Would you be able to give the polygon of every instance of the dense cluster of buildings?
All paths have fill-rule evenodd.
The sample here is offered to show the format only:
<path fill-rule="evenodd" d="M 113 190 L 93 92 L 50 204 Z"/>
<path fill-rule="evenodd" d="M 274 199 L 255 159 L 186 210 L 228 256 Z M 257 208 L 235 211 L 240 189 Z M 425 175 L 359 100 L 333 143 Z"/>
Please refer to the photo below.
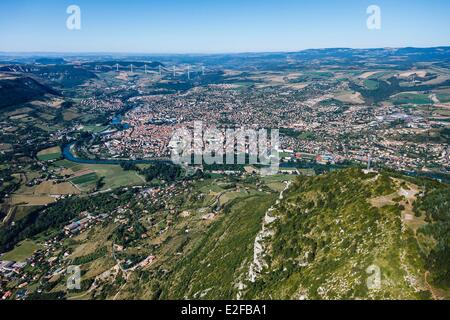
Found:
<path fill-rule="evenodd" d="M 104 221 L 108 216 L 107 214 L 92 215 L 86 212 L 79 215 L 83 218 L 79 219 L 76 219 L 64 227 L 63 230 L 66 235 L 73 235 L 78 234 L 84 230 L 97 223 Z"/>
<path fill-rule="evenodd" d="M 103 137 L 100 143 L 94 147 L 100 154 L 112 157 L 137 159 L 169 157 L 169 143 L 176 129 L 183 128 L 191 128 L 194 121 L 202 121 L 205 128 L 210 127 L 222 129 L 235 128 L 257 129 L 262 128 L 289 129 L 289 134 L 281 133 L 281 148 L 317 156 L 318 163 L 332 163 L 346 160 L 355 161 L 367 161 L 368 154 L 372 155 L 373 161 L 379 162 L 396 169 L 420 169 L 431 167 L 445 169 L 449 164 L 448 144 L 441 142 L 419 142 L 404 137 L 412 137 L 426 133 L 435 128 L 444 128 L 446 123 L 432 121 L 413 109 L 407 113 L 399 106 L 387 104 L 376 108 L 362 104 L 340 103 L 333 98 L 336 88 L 329 88 L 318 82 L 307 87 L 302 93 L 286 88 L 271 88 L 242 91 L 213 86 L 193 89 L 183 94 L 142 96 L 134 97 L 133 101 L 137 106 L 126 113 L 124 120 L 130 127 Z M 284 160 L 293 158 L 289 155 Z"/>
<path fill-rule="evenodd" d="M 116 99 L 109 99 L 101 98 L 103 99 L 95 98 L 88 98 L 80 100 L 79 105 L 80 107 L 85 108 L 92 111 L 99 111 L 99 110 L 103 111 L 107 110 L 108 111 L 117 111 L 123 108 L 123 103 L 120 99 L 114 98 Z"/>

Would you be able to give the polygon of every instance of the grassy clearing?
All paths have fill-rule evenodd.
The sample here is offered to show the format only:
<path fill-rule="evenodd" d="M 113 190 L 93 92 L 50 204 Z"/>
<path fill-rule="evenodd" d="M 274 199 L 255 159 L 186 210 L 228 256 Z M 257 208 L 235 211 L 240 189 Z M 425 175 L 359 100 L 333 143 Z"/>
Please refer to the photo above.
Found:
<path fill-rule="evenodd" d="M 40 151 L 38 154 L 39 155 L 46 155 L 50 154 L 59 153 L 61 152 L 61 150 L 59 146 L 55 146 L 55 147 L 48 148 Z"/>
<path fill-rule="evenodd" d="M 65 160 L 60 160 L 55 162 L 53 165 L 57 167 L 64 167 L 70 169 L 77 166 L 79 164 L 63 159 Z"/>
<path fill-rule="evenodd" d="M 216 184 L 207 184 L 207 185 L 200 187 L 199 190 L 200 191 L 203 193 L 207 194 L 214 193 L 219 193 L 225 190 L 218 185 Z"/>
<path fill-rule="evenodd" d="M 42 150 L 37 154 L 37 158 L 42 161 L 46 161 L 55 160 L 59 159 L 61 156 L 61 150 L 59 146 L 55 146 L 57 147 L 54 147 Z"/>
<path fill-rule="evenodd" d="M 433 111 L 442 116 L 450 116 L 450 109 L 438 108 L 436 109 L 433 110 Z"/>
<path fill-rule="evenodd" d="M 379 82 L 375 80 L 367 79 L 364 82 L 365 87 L 366 87 L 370 90 L 375 90 L 379 88 Z"/>
<path fill-rule="evenodd" d="M 38 155 L 38 159 L 41 161 L 50 161 L 59 159 L 61 155 L 61 153 L 53 153 L 55 154 L 51 154 L 39 156 Z"/>
<path fill-rule="evenodd" d="M 47 204 L 55 202 L 57 200 L 54 198 L 49 196 L 39 195 L 41 196 L 16 194 L 11 197 L 11 204 L 16 205 L 32 206 L 36 206 L 47 205 Z"/>
<path fill-rule="evenodd" d="M 235 192 L 227 192 L 222 195 L 219 200 L 220 205 L 224 205 L 237 198 L 241 198 L 247 196 L 247 193 L 243 191 L 237 191 Z"/>
<path fill-rule="evenodd" d="M 90 174 L 83 175 L 79 177 L 76 177 L 70 180 L 73 183 L 77 185 L 87 184 L 91 183 L 95 183 L 97 181 L 98 177 L 96 173 L 88 173 Z"/>
<path fill-rule="evenodd" d="M 271 182 L 266 184 L 270 189 L 275 191 L 280 192 L 285 189 L 285 184 L 282 182 Z"/>
<path fill-rule="evenodd" d="M 96 133 L 101 132 L 107 129 L 109 127 L 105 126 L 97 125 L 92 125 L 90 126 L 84 126 L 83 131 L 85 131 L 91 133 Z"/>
<path fill-rule="evenodd" d="M 344 103 L 357 104 L 363 104 L 364 102 L 364 100 L 359 92 L 356 92 L 344 91 L 339 93 L 334 97 L 335 99 Z"/>
<path fill-rule="evenodd" d="M 63 113 L 63 117 L 64 121 L 70 121 L 75 119 L 79 117 L 80 115 L 76 112 L 69 110 L 64 112 Z"/>
<path fill-rule="evenodd" d="M 17 206 L 14 215 L 14 221 L 18 221 L 24 218 L 35 209 L 34 207 L 30 206 Z"/>
<path fill-rule="evenodd" d="M 430 99 L 428 95 L 424 94 L 414 93 L 401 93 L 392 97 L 391 98 L 392 102 L 397 105 L 400 104 L 417 104 L 415 105 L 424 104 L 433 104 L 432 100 Z"/>
<path fill-rule="evenodd" d="M 96 172 L 99 177 L 104 177 L 105 184 L 104 188 L 116 188 L 122 186 L 137 185 L 141 185 L 144 183 L 143 178 L 139 176 L 136 172 L 132 171 L 127 171 L 123 170 L 120 166 L 116 165 L 89 165 L 88 168 Z"/>
<path fill-rule="evenodd" d="M 305 72 L 295 80 L 300 81 L 317 81 L 331 78 L 335 75 L 334 74 L 330 72 L 320 71 L 313 71 L 309 72 Z"/>
<path fill-rule="evenodd" d="M 279 174 L 279 175 L 266 176 L 261 178 L 261 180 L 267 183 L 270 182 L 278 182 L 287 181 L 295 179 L 295 177 L 288 175 Z"/>
<path fill-rule="evenodd" d="M 80 192 L 72 183 L 68 182 L 56 183 L 50 180 L 51 181 L 45 181 L 35 186 L 30 187 L 23 185 L 21 187 L 17 192 L 13 194 L 12 199 L 12 204 L 37 205 L 43 205 L 54 202 L 56 200 L 51 196 L 60 195 L 70 195 L 79 194 Z"/>
<path fill-rule="evenodd" d="M 78 189 L 75 188 L 72 184 L 67 182 L 63 183 L 55 183 L 52 181 L 45 181 L 40 184 L 35 188 L 34 193 L 36 195 L 48 194 L 53 195 L 58 195 L 77 194 L 79 193 Z"/>
<path fill-rule="evenodd" d="M 450 93 L 441 93 L 437 94 L 437 96 L 438 100 L 442 103 L 446 103 L 450 102 Z"/>
<path fill-rule="evenodd" d="M 77 174 L 77 172 L 86 171 L 90 173 L 70 179 L 71 182 L 79 186 L 86 187 L 95 183 L 98 179 L 103 178 L 104 185 L 102 189 L 116 188 L 121 186 L 142 185 L 144 182 L 144 178 L 140 176 L 134 171 L 125 171 L 118 165 L 109 165 L 97 164 L 93 165 L 89 164 L 80 164 L 68 161 L 69 160 L 63 160 L 55 162 L 55 166 L 68 168 Z"/>
<path fill-rule="evenodd" d="M 54 115 L 45 113 L 40 113 L 38 114 L 41 119 L 48 121 L 52 121 L 55 117 Z"/>
<path fill-rule="evenodd" d="M 24 240 L 13 249 L 13 250 L 6 253 L 0 258 L 3 260 L 21 262 L 26 260 L 28 258 L 37 250 L 41 248 L 39 245 L 34 242 L 30 240 Z"/>

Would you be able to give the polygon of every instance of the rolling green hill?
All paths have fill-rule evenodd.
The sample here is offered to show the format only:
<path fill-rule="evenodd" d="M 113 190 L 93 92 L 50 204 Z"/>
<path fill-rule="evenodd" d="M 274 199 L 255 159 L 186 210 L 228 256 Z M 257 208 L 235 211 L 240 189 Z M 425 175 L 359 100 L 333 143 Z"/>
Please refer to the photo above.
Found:
<path fill-rule="evenodd" d="M 131 190 L 100 194 L 80 201 L 73 197 L 49 208 L 45 215 L 34 213 L 11 228 L 3 228 L 0 239 L 2 244 L 27 238 L 37 242 L 47 233 L 61 228 L 82 211 L 97 211 L 99 202 L 106 211 L 125 204 L 132 212 L 127 223 L 112 219 L 106 220 L 86 233 L 63 241 L 62 251 L 71 253 L 66 263 L 79 265 L 84 273 L 82 289 L 76 292 L 67 292 L 68 298 L 111 299 L 347 299 L 450 299 L 450 186 L 423 178 L 413 178 L 389 171 L 365 173 L 356 168 L 335 171 L 321 176 L 295 178 L 290 176 L 207 179 L 189 184 L 189 193 L 175 193 L 149 206 Z M 59 278 L 45 292 L 54 293 L 65 291 L 65 278 Z M 149 256 L 152 262 L 146 263 Z"/>
<path fill-rule="evenodd" d="M 256 281 L 250 283 L 245 291 L 244 298 L 307 299 L 416 299 L 449 297 L 449 276 L 450 254 L 449 247 L 450 197 L 448 186 L 413 180 L 385 173 L 371 173 L 366 175 L 355 169 L 297 181 L 272 215 L 278 219 L 268 227 L 274 233 L 263 242 L 267 256 L 262 263 L 265 267 L 257 274 Z M 374 270 L 380 271 L 379 286 L 369 288 L 366 282 L 371 280 Z"/>
<path fill-rule="evenodd" d="M 150 271 L 143 271 L 129 282 L 122 292 L 124 298 L 179 299 L 372 299 L 449 299 L 450 231 L 450 197 L 448 186 L 427 180 L 411 178 L 388 172 L 365 174 L 358 169 L 349 169 L 315 177 L 302 177 L 296 180 L 280 199 L 275 202 L 276 196 L 256 196 L 233 202 L 226 211 L 204 232 L 196 234 L 196 239 L 190 240 L 187 253 L 175 259 L 165 258 Z"/>

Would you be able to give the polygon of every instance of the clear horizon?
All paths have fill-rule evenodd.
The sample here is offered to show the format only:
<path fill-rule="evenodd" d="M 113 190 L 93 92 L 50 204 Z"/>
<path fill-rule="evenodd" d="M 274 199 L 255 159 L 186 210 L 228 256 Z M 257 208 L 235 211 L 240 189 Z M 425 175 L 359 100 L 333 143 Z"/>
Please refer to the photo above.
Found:
<path fill-rule="evenodd" d="M 99 51 L 95 52 L 81 51 L 68 51 L 64 52 L 48 51 L 0 51 L 0 54 L 19 55 L 70 55 L 74 54 L 79 55 L 89 55 L 93 54 L 98 55 L 106 55 L 110 54 L 125 55 L 214 55 L 253 54 L 276 53 L 294 53 L 311 50 L 329 50 L 338 49 L 361 50 L 391 49 L 397 49 L 412 48 L 421 49 L 444 48 L 449 48 L 450 44 L 446 45 L 426 46 L 421 47 L 419 46 L 386 47 L 326 47 L 308 48 L 290 51 L 255 51 L 221 52 L 207 53 L 209 52 L 179 52 L 175 53 L 167 52 L 119 52 L 121 51 L 113 52 L 103 52 Z"/>

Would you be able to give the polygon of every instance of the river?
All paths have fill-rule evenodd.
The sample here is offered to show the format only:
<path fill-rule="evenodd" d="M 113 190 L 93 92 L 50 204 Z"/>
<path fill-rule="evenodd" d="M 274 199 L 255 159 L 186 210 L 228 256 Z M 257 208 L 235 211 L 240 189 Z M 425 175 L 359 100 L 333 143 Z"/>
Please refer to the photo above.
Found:
<path fill-rule="evenodd" d="M 72 149 L 76 144 L 78 142 L 73 142 L 66 145 L 63 149 L 63 158 L 76 163 L 85 164 L 98 164 L 115 165 L 119 165 L 123 163 L 144 164 L 151 164 L 157 162 L 162 162 L 171 163 L 171 161 L 167 159 L 153 159 L 141 160 L 119 159 L 85 159 L 77 157 L 72 153 Z"/>
<path fill-rule="evenodd" d="M 72 148 L 78 143 L 75 141 L 64 146 L 63 151 L 63 157 L 68 160 L 76 163 L 87 164 L 95 164 L 118 165 L 122 163 L 145 164 L 151 164 L 157 162 L 173 163 L 168 159 L 149 159 L 145 160 L 115 159 L 85 159 L 77 157 L 72 153 Z M 317 172 L 331 171 L 346 168 L 353 165 L 323 165 L 315 163 L 289 164 L 283 163 L 280 167 L 293 167 L 307 169 L 313 169 Z M 407 171 L 401 171 L 403 174 L 415 177 L 425 177 L 429 178 L 450 184 L 450 177 L 444 173 L 427 172 Z M 132 108 L 126 108 L 122 113 L 118 113 L 112 118 L 111 125 L 122 125 L 122 130 L 128 129 L 130 125 L 122 122 L 122 115 Z"/>
<path fill-rule="evenodd" d="M 153 159 L 141 160 L 119 159 L 85 159 L 77 157 L 73 154 L 72 150 L 78 142 L 76 141 L 68 144 L 63 147 L 63 152 L 62 152 L 64 159 L 77 163 L 86 164 L 96 164 L 115 165 L 119 165 L 122 163 L 145 164 L 151 164 L 157 162 L 164 162 L 171 163 L 170 159 Z M 120 113 L 117 113 L 112 119 L 111 124 L 116 126 L 120 125 L 123 127 L 119 130 L 125 130 L 129 128 L 129 124 L 125 123 L 122 123 L 122 115 L 131 109 L 131 107 L 128 107 Z M 107 134 L 109 127 L 106 130 L 96 134 Z"/>

